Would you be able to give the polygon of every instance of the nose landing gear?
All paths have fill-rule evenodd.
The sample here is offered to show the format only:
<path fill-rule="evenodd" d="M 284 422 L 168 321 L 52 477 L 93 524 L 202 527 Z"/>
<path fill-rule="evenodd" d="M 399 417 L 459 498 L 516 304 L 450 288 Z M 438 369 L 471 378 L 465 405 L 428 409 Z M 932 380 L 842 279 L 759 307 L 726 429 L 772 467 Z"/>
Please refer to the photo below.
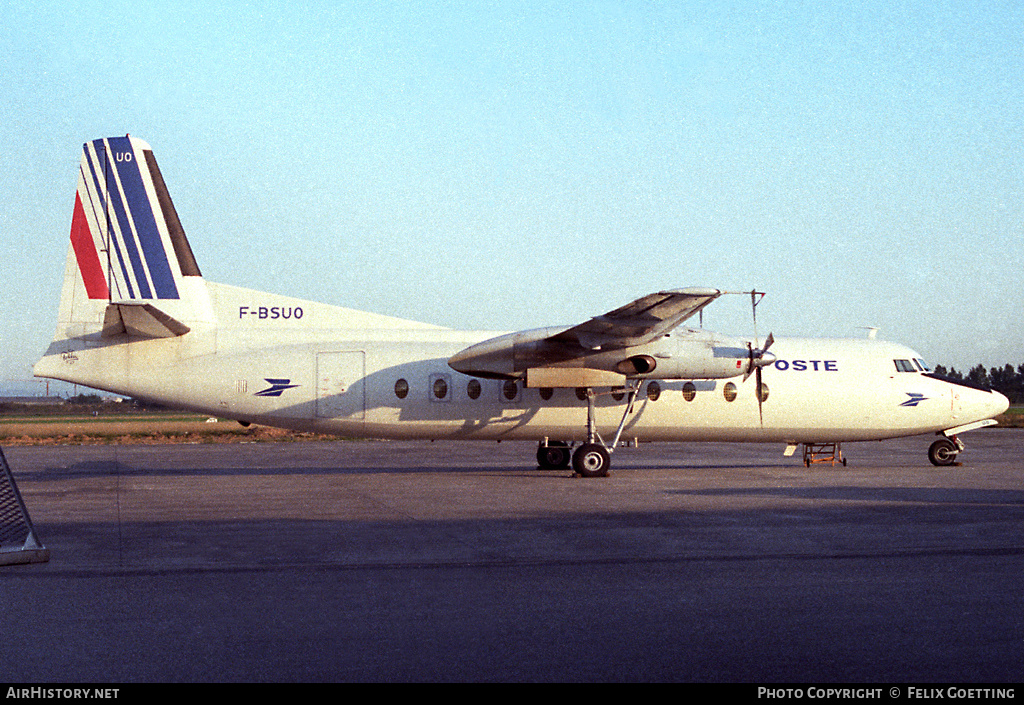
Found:
<path fill-rule="evenodd" d="M 949 466 L 954 465 L 957 456 L 964 448 L 963 443 L 954 436 L 950 438 L 944 437 L 932 443 L 928 451 L 928 457 L 931 463 L 936 466 Z"/>
<path fill-rule="evenodd" d="M 940 438 L 931 445 L 928 452 L 929 459 L 932 464 L 938 466 L 947 466 L 954 465 L 956 456 L 965 449 L 965 445 L 958 439 L 958 434 L 981 428 L 997 425 L 997 419 L 991 418 L 962 425 L 939 432 Z"/>

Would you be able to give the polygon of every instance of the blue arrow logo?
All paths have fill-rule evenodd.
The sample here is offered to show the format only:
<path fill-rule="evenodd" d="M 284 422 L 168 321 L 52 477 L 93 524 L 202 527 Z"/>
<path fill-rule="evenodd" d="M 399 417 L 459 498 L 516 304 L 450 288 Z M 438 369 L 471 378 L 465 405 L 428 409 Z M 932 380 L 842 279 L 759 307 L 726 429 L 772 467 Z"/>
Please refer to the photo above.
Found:
<path fill-rule="evenodd" d="M 299 385 L 290 384 L 290 379 L 272 378 L 264 378 L 271 386 L 266 389 L 255 393 L 255 396 L 270 397 L 280 397 L 283 392 L 288 389 L 298 387 Z"/>
<path fill-rule="evenodd" d="M 909 407 L 915 407 L 921 402 L 927 399 L 924 394 L 916 393 L 905 393 L 908 395 L 909 399 L 901 403 L 900 406 Z"/>

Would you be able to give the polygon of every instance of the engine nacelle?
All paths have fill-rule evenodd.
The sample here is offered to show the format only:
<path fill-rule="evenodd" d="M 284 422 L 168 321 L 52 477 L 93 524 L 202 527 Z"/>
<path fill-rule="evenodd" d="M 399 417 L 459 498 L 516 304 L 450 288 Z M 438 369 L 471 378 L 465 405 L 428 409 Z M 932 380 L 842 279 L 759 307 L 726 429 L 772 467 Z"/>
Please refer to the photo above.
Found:
<path fill-rule="evenodd" d="M 633 350 L 623 351 L 635 353 L 624 358 L 620 355 L 613 369 L 632 378 L 679 379 L 725 379 L 752 372 L 754 368 L 771 364 L 776 359 L 773 354 L 758 350 L 744 340 L 723 338 L 698 331 L 677 334 L 647 346 L 645 351 Z M 590 361 L 589 366 L 596 366 Z"/>
<path fill-rule="evenodd" d="M 638 354 L 627 358 L 616 364 L 615 369 L 620 373 L 629 377 L 648 374 L 652 373 L 657 367 L 657 360 L 650 355 L 642 354 Z"/>

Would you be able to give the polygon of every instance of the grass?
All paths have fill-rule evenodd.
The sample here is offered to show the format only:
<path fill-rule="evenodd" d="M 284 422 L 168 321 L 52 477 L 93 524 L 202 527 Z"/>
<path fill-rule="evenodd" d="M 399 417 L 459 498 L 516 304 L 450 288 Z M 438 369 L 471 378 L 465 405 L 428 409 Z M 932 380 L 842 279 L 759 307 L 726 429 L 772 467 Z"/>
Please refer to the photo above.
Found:
<path fill-rule="evenodd" d="M 234 421 L 218 419 L 202 414 L 185 413 L 180 411 L 140 410 L 109 404 L 99 404 L 94 407 L 62 406 L 9 409 L 0 413 L 0 443 L 11 446 L 52 444 L 75 445 L 178 443 L 278 442 L 309 440 L 335 440 L 333 436 L 296 432 L 256 425 L 244 427 Z"/>
<path fill-rule="evenodd" d="M 1024 405 L 1012 406 L 1003 414 L 997 417 L 1000 427 L 1019 428 L 1024 428 Z"/>
<path fill-rule="evenodd" d="M 71 415 L 49 416 L 27 415 L 0 415 L 0 426 L 16 424 L 57 424 L 80 423 L 109 423 L 113 422 L 130 424 L 131 423 L 185 421 L 183 422 L 203 422 L 212 417 L 192 414 L 184 415 L 176 414 L 101 415 Z"/>

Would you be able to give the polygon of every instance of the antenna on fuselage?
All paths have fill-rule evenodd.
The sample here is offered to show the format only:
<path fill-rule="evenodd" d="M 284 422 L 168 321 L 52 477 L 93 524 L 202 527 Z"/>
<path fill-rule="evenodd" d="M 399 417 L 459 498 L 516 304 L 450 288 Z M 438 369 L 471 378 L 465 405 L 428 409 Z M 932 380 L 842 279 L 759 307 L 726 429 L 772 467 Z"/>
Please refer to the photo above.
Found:
<path fill-rule="evenodd" d="M 755 290 L 751 290 L 750 294 L 752 307 L 752 317 L 754 333 L 754 342 L 755 346 L 759 346 L 759 339 L 757 331 L 756 312 L 756 307 L 765 296 L 765 292 L 758 292 Z"/>

